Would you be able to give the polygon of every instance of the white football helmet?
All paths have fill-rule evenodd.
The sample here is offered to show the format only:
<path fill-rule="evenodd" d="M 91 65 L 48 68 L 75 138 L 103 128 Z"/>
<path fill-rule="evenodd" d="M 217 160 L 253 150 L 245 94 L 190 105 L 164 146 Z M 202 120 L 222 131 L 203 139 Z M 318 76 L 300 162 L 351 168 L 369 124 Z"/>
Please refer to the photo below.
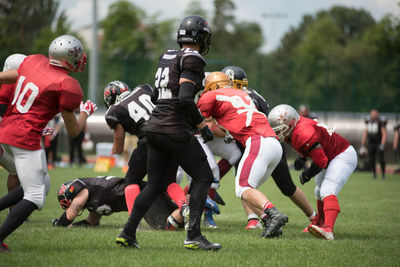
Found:
<path fill-rule="evenodd" d="M 14 70 L 18 69 L 26 57 L 26 55 L 20 54 L 13 54 L 6 58 L 3 69 L 3 71 Z"/>
<path fill-rule="evenodd" d="M 286 137 L 290 136 L 293 130 L 300 118 L 299 115 L 295 109 L 289 105 L 285 104 L 281 104 L 273 108 L 268 115 L 268 119 L 271 126 L 277 135 L 279 140 L 282 142 Z"/>
<path fill-rule="evenodd" d="M 69 35 L 63 35 L 58 37 L 52 41 L 49 47 L 49 54 L 50 64 L 56 66 L 65 68 L 74 72 L 82 72 L 86 63 L 86 55 L 84 51 L 81 43 L 78 39 L 73 36 Z"/>

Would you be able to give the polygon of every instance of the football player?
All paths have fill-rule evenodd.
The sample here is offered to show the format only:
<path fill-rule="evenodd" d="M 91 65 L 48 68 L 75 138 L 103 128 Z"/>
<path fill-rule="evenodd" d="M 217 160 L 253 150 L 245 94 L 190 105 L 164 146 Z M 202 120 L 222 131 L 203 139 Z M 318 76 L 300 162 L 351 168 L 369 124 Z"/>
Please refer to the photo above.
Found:
<path fill-rule="evenodd" d="M 70 226 L 98 226 L 102 215 L 108 216 L 115 212 L 128 211 L 125 193 L 126 184 L 123 178 L 119 178 L 111 176 L 102 176 L 104 177 L 86 178 L 80 178 L 62 184 L 58 191 L 57 196 L 59 202 L 61 206 L 65 211 L 60 217 L 53 220 L 53 226 L 59 226 L 63 227 Z M 179 214 L 178 206 L 174 203 L 165 195 L 161 193 L 144 216 L 145 221 L 154 229 L 167 229 L 167 218 L 172 220 L 178 228 L 183 223 L 183 219 Z M 84 220 L 74 223 L 73 222 L 78 215 L 85 209 L 89 211 L 88 217 Z M 140 188 L 144 188 L 145 182 L 140 181 Z"/>
<path fill-rule="evenodd" d="M 365 122 L 366 126 L 362 136 L 361 143 L 361 148 L 368 151 L 369 165 L 371 166 L 373 174 L 373 178 L 376 179 L 376 157 L 377 155 L 381 166 L 382 178 L 385 179 L 385 167 L 384 148 L 386 143 L 387 135 L 387 131 L 386 127 L 387 121 L 386 117 L 380 116 L 378 110 L 373 109 L 370 111 L 370 115 L 365 118 Z"/>
<path fill-rule="evenodd" d="M 0 158 L 0 165 L 4 167 L 9 173 L 7 181 L 7 188 L 8 192 L 9 192 L 18 187 L 20 184 L 15 167 L 15 166 L 11 157 L 8 157 L 8 154 L 3 154 Z M 15 89 L 15 84 L 2 84 L 0 91 L 0 123 L 6 111 L 11 102 L 12 97 Z M 17 70 L 27 56 L 22 54 L 13 54 L 6 58 L 4 65 L 3 71 L 13 70 Z"/>
<path fill-rule="evenodd" d="M 17 83 L 13 99 L 0 124 L 0 142 L 3 146 L 4 152 L 13 158 L 22 188 L 18 187 L 1 199 L 9 206 L 15 205 L 0 228 L 0 251 L 9 251 L 8 247 L 3 243 L 4 239 L 23 223 L 35 209 L 42 209 L 50 184 L 44 150 L 41 146 L 41 132 L 46 125 L 57 113 L 61 112 L 69 136 L 76 136 L 83 128 L 88 117 L 97 109 L 96 105 L 89 100 L 85 103 L 82 102 L 83 93 L 78 81 L 67 74 L 71 72 L 83 71 L 86 59 L 82 44 L 78 39 L 70 35 L 62 35 L 51 42 L 49 49 L 49 57 L 42 55 L 31 55 L 25 58 L 18 70 L 11 70 L 0 73 L 0 83 Z M 80 107 L 80 115 L 76 119 L 74 111 Z"/>
<path fill-rule="evenodd" d="M 189 202 L 190 212 L 190 218 L 187 236 L 184 242 L 184 247 L 188 249 L 216 250 L 221 248 L 220 244 L 209 242 L 200 232 L 201 217 L 205 204 L 207 193 L 213 180 L 213 175 L 204 152 L 191 130 L 194 125 L 198 128 L 205 142 L 212 139 L 213 135 L 198 110 L 194 101 L 195 94 L 202 89 L 202 81 L 204 77 L 204 69 L 206 62 L 202 56 L 208 52 L 211 39 L 211 30 L 207 21 L 200 16 L 189 16 L 182 21 L 177 32 L 177 41 L 181 48 L 180 50 L 167 50 L 159 59 L 158 68 L 155 75 L 155 87 L 159 93 L 156 107 L 153 111 L 146 130 L 146 135 L 148 142 L 148 183 L 144 190 L 139 194 L 135 202 L 132 213 L 126 225 L 116 240 L 117 245 L 138 248 L 136 237 L 136 229 L 140 220 L 158 195 L 165 191 L 170 184 L 174 182 L 178 166 L 191 176 L 193 185 Z"/>
<path fill-rule="evenodd" d="M 399 150 L 400 132 L 400 121 L 396 121 L 393 131 L 394 131 L 393 144 L 393 148 L 395 156 L 395 159 L 397 162 Z M 395 170 L 395 173 L 399 173 L 400 172 L 400 168 L 399 168 Z"/>
<path fill-rule="evenodd" d="M 340 208 L 337 196 L 341 189 L 355 169 L 357 164 L 357 153 L 348 141 L 324 124 L 314 120 L 299 116 L 296 110 L 288 105 L 282 104 L 273 108 L 268 117 L 270 123 L 280 140 L 286 142 L 290 145 L 298 152 L 305 157 L 310 157 L 313 161 L 310 167 L 299 175 L 301 184 L 308 182 L 314 175 L 316 184 L 315 193 L 317 200 L 318 214 L 307 228 L 310 233 L 316 236 L 329 240 L 334 240 L 333 230 L 336 219 L 340 211 Z"/>
<path fill-rule="evenodd" d="M 235 180 L 236 194 L 239 198 L 244 200 L 253 210 L 257 210 L 260 214 L 265 213 L 263 220 L 268 221 L 264 230 L 261 236 L 267 238 L 278 236 L 281 227 L 285 225 L 288 221 L 288 216 L 278 210 L 258 188 L 264 183 L 278 164 L 282 156 L 282 149 L 280 144 L 276 138 L 276 134 L 269 125 L 267 117 L 262 113 L 257 110 L 252 100 L 246 92 L 230 87 L 231 81 L 225 73 L 221 72 L 212 72 L 206 77 L 205 92 L 200 98 L 197 104 L 203 115 L 207 118 L 211 117 L 215 119 L 217 123 L 225 129 L 229 131 L 231 135 L 245 147 L 244 153 L 239 163 Z"/>
<path fill-rule="evenodd" d="M 114 81 L 107 84 L 104 90 L 104 103 L 108 109 L 105 115 L 105 118 L 108 125 L 114 132 L 114 139 L 112 151 L 113 154 L 122 154 L 124 147 L 125 132 L 138 136 L 138 143 L 130 158 L 128 171 L 125 178 L 126 187 L 125 188 L 125 195 L 129 213 L 130 215 L 136 198 L 140 191 L 139 185 L 147 173 L 147 139 L 145 135 L 145 127 L 147 126 L 151 113 L 155 106 L 152 101 L 152 97 L 154 97 L 154 89 L 148 84 L 138 85 L 132 92 L 126 83 L 119 81 Z M 183 212 L 188 209 L 186 198 L 180 186 L 176 183 L 172 183 L 167 187 L 167 192 Z"/>
<path fill-rule="evenodd" d="M 304 213 L 310 221 L 311 221 L 316 214 L 306 197 L 303 191 L 294 184 L 287 163 L 285 146 L 281 146 L 283 151 L 281 160 L 274 170 L 271 175 L 274 181 L 283 194 L 291 199 Z M 239 67 L 235 66 L 228 66 L 221 70 L 228 76 L 232 83 L 232 87 L 247 92 L 256 106 L 257 110 L 268 116 L 270 110 L 269 105 L 265 99 L 252 88 L 248 86 L 248 79 L 245 71 Z M 248 224 L 245 228 L 251 229 L 255 228 L 258 222 L 258 217 L 256 212 L 252 211 L 253 210 L 244 203 L 242 203 L 248 216 Z"/>

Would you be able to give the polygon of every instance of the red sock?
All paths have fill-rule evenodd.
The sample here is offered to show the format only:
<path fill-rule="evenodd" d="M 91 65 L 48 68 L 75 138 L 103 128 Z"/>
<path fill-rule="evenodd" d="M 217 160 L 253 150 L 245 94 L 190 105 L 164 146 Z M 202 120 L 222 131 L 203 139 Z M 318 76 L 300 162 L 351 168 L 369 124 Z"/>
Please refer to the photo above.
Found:
<path fill-rule="evenodd" d="M 124 191 L 125 193 L 125 197 L 126 203 L 128 210 L 129 215 L 130 215 L 133 208 L 134 202 L 137 196 L 140 192 L 140 188 L 138 184 L 132 184 L 127 186 L 126 186 Z"/>
<path fill-rule="evenodd" d="M 263 208 L 264 210 L 274 207 L 274 205 L 269 201 L 268 201 L 264 204 Z"/>
<path fill-rule="evenodd" d="M 323 206 L 325 217 L 325 224 L 333 230 L 336 219 L 340 211 L 340 208 L 337 197 L 334 195 L 329 195 L 323 199 L 323 203 L 324 207 Z"/>
<path fill-rule="evenodd" d="M 220 179 L 222 179 L 225 174 L 229 171 L 232 166 L 233 165 L 230 165 L 229 161 L 225 159 L 221 159 L 218 163 L 218 166 L 220 174 Z"/>
<path fill-rule="evenodd" d="M 176 183 L 171 183 L 167 188 L 167 192 L 170 198 L 178 205 L 179 209 L 181 209 L 182 205 L 187 203 L 185 194 L 182 188 Z"/>
<path fill-rule="evenodd" d="M 319 223 L 322 225 L 324 222 L 325 218 L 324 213 L 324 208 L 323 210 L 324 205 L 322 201 L 318 199 L 317 200 L 317 208 L 318 212 L 317 216 L 318 214 Z"/>

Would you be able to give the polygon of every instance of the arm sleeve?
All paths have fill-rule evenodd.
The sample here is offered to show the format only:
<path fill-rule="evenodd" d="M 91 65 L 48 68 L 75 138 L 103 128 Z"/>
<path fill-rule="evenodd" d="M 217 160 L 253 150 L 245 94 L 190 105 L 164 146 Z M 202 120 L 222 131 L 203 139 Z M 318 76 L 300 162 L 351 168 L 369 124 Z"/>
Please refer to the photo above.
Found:
<path fill-rule="evenodd" d="M 117 117 L 116 110 L 116 105 L 115 107 L 114 105 L 110 107 L 105 115 L 105 119 L 107 124 L 109 127 L 109 128 L 114 129 L 117 124 L 121 124 L 120 123 Z"/>
<path fill-rule="evenodd" d="M 179 100 L 179 102 L 184 112 L 189 118 L 192 122 L 195 125 L 199 124 L 204 119 L 203 117 L 200 113 L 194 101 L 193 97 L 196 89 L 194 84 L 190 82 L 185 82 L 180 85 Z"/>
<path fill-rule="evenodd" d="M 79 108 L 83 95 L 82 90 L 78 82 L 78 81 L 71 77 L 65 79 L 61 82 L 61 86 L 60 107 L 60 111 L 65 111 L 63 110 L 71 111 L 71 112 L 78 108 Z"/>

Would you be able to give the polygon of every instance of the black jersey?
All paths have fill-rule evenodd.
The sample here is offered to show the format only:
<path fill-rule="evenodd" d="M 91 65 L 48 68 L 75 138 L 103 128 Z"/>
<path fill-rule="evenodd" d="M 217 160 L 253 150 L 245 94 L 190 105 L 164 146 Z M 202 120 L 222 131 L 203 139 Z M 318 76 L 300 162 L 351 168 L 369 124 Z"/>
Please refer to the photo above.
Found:
<path fill-rule="evenodd" d="M 400 131 L 400 121 L 397 121 L 394 125 L 394 131 Z"/>
<path fill-rule="evenodd" d="M 111 129 L 114 129 L 117 124 L 121 124 L 125 131 L 133 135 L 140 136 L 144 134 L 144 131 L 151 114 L 155 106 L 152 102 L 151 99 L 154 90 L 149 84 L 145 84 L 138 86 L 131 92 L 121 100 L 110 106 L 105 115 L 106 122 Z"/>
<path fill-rule="evenodd" d="M 382 128 L 386 128 L 387 121 L 386 117 L 382 116 L 379 116 L 378 120 L 374 120 L 369 116 L 368 115 L 365 119 L 365 123 L 367 128 L 367 133 L 368 141 L 370 144 L 374 144 L 379 145 L 381 142 L 382 134 L 381 130 Z"/>
<path fill-rule="evenodd" d="M 265 99 L 252 88 L 244 88 L 243 90 L 248 93 L 255 105 L 258 111 L 262 112 L 263 113 L 267 116 L 268 116 L 270 109 L 269 110 L 269 105 Z"/>
<path fill-rule="evenodd" d="M 179 103 L 179 93 L 180 89 L 179 80 L 181 77 L 182 72 L 191 73 L 196 77 L 196 93 L 203 88 L 202 81 L 204 78 L 204 69 L 206 62 L 204 58 L 197 51 L 187 48 L 179 50 L 168 50 L 160 57 L 157 71 L 155 75 L 155 87 L 158 91 L 158 96 L 156 108 L 153 110 L 152 115 L 149 121 L 148 130 L 153 132 L 170 133 L 179 133 L 191 128 L 191 124 L 190 120 L 185 114 Z"/>

